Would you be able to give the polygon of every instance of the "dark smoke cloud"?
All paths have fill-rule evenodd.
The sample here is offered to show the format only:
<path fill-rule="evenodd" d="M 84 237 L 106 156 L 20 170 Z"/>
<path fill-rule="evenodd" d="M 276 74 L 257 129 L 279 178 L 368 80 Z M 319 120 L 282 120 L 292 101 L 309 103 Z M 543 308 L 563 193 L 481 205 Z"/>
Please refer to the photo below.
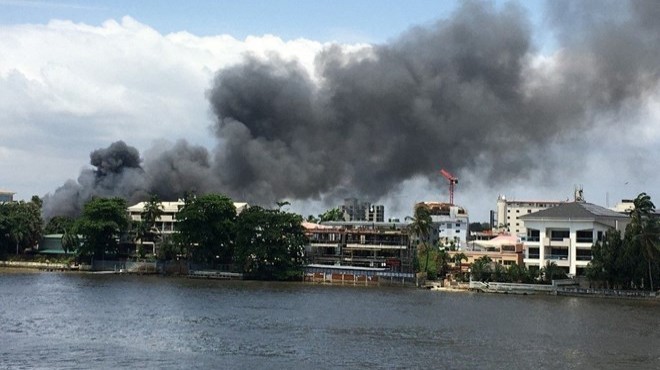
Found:
<path fill-rule="evenodd" d="M 319 84 L 315 84 L 300 66 L 273 57 L 268 63 L 253 58 L 219 74 L 209 97 L 218 120 L 218 136 L 230 143 L 219 151 L 217 164 L 228 189 L 241 189 L 265 199 L 317 197 L 345 189 L 378 199 L 412 176 L 436 177 L 440 166 L 456 172 L 486 166 L 487 181 L 496 183 L 523 175 L 538 164 L 547 145 L 579 135 L 594 126 L 597 116 L 616 112 L 624 102 L 630 103 L 657 86 L 660 55 L 659 28 L 656 16 L 660 5 L 657 1 L 625 3 L 616 1 L 601 7 L 602 2 L 549 2 L 549 18 L 563 46 L 553 66 L 535 64 L 530 26 L 521 8 L 510 4 L 499 10 L 488 3 L 466 2 L 451 18 L 428 28 L 414 28 L 390 44 L 375 46 L 369 56 L 347 53 L 336 47 L 328 49 L 317 58 Z"/>
<path fill-rule="evenodd" d="M 549 63 L 538 63 L 529 22 L 523 10 L 512 3 L 499 8 L 490 3 L 467 1 L 451 17 L 432 26 L 411 29 L 393 42 L 350 53 L 334 45 L 317 56 L 317 76 L 312 76 L 296 62 L 285 61 L 275 56 L 266 61 L 246 56 L 245 62 L 219 72 L 208 95 L 216 121 L 215 133 L 220 143 L 213 154 L 182 141 L 171 147 L 150 151 L 139 168 L 133 151 L 125 157 L 103 151 L 91 157 L 97 171 L 83 171 L 78 183 L 68 182 L 45 202 L 54 210 L 66 209 L 91 195 L 111 193 L 137 199 L 152 191 L 170 198 L 188 190 L 224 192 L 237 199 L 268 204 L 280 199 L 326 199 L 351 194 L 377 199 L 397 189 L 406 180 L 419 176 L 437 179 L 440 167 L 457 173 L 479 169 L 489 183 L 504 183 L 515 177 L 524 177 L 530 169 L 554 163 L 543 155 L 550 146 L 587 144 L 588 132 L 599 124 L 600 117 L 616 114 L 623 107 L 642 103 L 657 87 L 660 76 L 660 4 L 656 1 L 613 2 L 549 1 L 547 17 L 560 47 Z"/>

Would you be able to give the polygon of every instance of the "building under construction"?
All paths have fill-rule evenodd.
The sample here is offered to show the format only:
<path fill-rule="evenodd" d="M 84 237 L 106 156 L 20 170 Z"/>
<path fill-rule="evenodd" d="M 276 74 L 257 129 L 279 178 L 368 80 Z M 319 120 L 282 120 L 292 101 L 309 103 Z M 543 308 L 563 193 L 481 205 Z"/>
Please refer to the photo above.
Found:
<path fill-rule="evenodd" d="M 407 224 L 402 223 L 353 221 L 355 222 L 328 222 L 321 224 L 304 223 L 304 225 L 309 242 L 306 253 L 311 264 L 332 266 L 336 265 L 375 268 L 384 268 L 394 272 L 413 272 L 413 259 L 414 251 L 411 249 Z"/>

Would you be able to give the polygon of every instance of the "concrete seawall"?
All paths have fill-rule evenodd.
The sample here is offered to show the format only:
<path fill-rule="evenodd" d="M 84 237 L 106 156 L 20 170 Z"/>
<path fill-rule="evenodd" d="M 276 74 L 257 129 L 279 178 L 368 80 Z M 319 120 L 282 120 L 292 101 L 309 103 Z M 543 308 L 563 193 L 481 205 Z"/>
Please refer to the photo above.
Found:
<path fill-rule="evenodd" d="M 0 261 L 0 267 L 26 268 L 30 269 L 53 270 L 70 270 L 71 268 L 69 265 L 60 263 L 51 263 L 37 262 L 15 261 Z"/>

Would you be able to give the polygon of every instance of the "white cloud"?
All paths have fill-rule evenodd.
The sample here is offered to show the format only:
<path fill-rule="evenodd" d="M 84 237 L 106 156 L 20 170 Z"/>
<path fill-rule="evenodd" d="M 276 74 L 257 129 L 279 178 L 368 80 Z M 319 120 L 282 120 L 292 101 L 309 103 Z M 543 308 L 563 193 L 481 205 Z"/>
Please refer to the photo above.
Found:
<path fill-rule="evenodd" d="M 27 194 L 42 194 L 53 190 L 67 179 L 76 177 L 81 166 L 88 162 L 88 152 L 122 139 L 144 152 L 154 140 L 186 138 L 190 142 L 210 147 L 216 143 L 210 136 L 209 127 L 212 123 L 205 95 L 218 69 L 240 62 L 245 52 L 264 59 L 274 52 L 289 60 L 296 59 L 312 73 L 316 54 L 326 46 L 316 41 L 301 39 L 286 41 L 271 35 L 251 36 L 241 41 L 227 35 L 201 37 L 185 32 L 164 35 L 130 17 L 123 17 L 120 22 L 109 20 L 98 26 L 56 20 L 44 25 L 0 26 L 0 122 L 2 129 L 0 140 L 0 186 Z"/>

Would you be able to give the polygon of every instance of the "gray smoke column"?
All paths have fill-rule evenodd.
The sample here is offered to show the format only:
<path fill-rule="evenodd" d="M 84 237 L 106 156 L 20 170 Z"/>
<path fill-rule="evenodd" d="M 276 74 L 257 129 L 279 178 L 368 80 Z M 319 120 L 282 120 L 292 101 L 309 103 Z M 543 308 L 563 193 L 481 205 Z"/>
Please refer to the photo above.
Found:
<path fill-rule="evenodd" d="M 546 145 L 587 133 L 599 116 L 616 112 L 623 102 L 633 105 L 658 85 L 660 65 L 659 1 L 623 3 L 550 1 L 549 16 L 562 47 L 551 64 L 536 62 L 529 22 L 519 7 L 510 4 L 499 10 L 489 3 L 467 2 L 450 18 L 427 28 L 414 28 L 393 42 L 351 55 L 334 46 L 317 57 L 318 85 L 298 64 L 273 58 L 267 62 L 249 58 L 242 64 L 220 72 L 209 95 L 217 121 L 217 135 L 228 143 L 217 152 L 217 169 L 230 193 L 240 189 L 258 199 L 313 198 L 347 189 L 364 196 L 379 198 L 414 176 L 438 177 L 440 166 L 456 172 L 485 167 L 484 179 L 497 183 L 526 173 L 530 167 L 538 166 Z"/>
<path fill-rule="evenodd" d="M 164 200 L 176 200 L 187 192 L 206 193 L 212 191 L 219 191 L 215 175 L 211 173 L 208 150 L 202 147 L 189 145 L 185 140 L 181 140 L 172 145 L 157 145 L 147 152 L 146 158 L 143 162 L 137 149 L 120 141 L 113 143 L 108 147 L 95 150 L 90 155 L 90 163 L 96 169 L 84 169 L 76 181 L 70 180 L 51 194 L 45 195 L 43 211 L 45 220 L 57 215 L 75 216 L 79 215 L 85 202 L 94 197 L 122 197 L 132 204 L 148 199 L 151 194 L 155 194 Z"/>
<path fill-rule="evenodd" d="M 95 170 L 84 170 L 77 182 L 70 181 L 45 200 L 48 212 L 75 211 L 92 195 L 121 195 L 132 201 L 153 192 L 170 199 L 190 190 L 223 192 L 236 199 L 268 204 L 281 199 L 327 199 L 348 194 L 377 199 L 397 189 L 406 180 L 421 176 L 439 180 L 438 170 L 443 167 L 455 173 L 478 171 L 483 180 L 498 185 L 526 175 L 532 167 L 552 170 L 553 160 L 545 155 L 550 145 L 580 147 L 588 144 L 589 131 L 606 122 L 624 122 L 610 119 L 624 106 L 628 109 L 644 103 L 657 88 L 660 77 L 660 1 L 550 1 L 547 16 L 559 46 L 552 56 L 540 56 L 533 44 L 531 26 L 523 9 L 511 3 L 499 8 L 489 2 L 466 1 L 452 16 L 431 26 L 413 28 L 391 42 L 350 53 L 337 46 L 329 47 L 317 56 L 315 77 L 297 63 L 273 57 L 266 61 L 247 56 L 244 62 L 219 72 L 208 94 L 219 144 L 212 152 L 181 141 L 172 146 L 150 149 L 141 163 L 136 152 L 121 142 L 91 154 Z"/>

